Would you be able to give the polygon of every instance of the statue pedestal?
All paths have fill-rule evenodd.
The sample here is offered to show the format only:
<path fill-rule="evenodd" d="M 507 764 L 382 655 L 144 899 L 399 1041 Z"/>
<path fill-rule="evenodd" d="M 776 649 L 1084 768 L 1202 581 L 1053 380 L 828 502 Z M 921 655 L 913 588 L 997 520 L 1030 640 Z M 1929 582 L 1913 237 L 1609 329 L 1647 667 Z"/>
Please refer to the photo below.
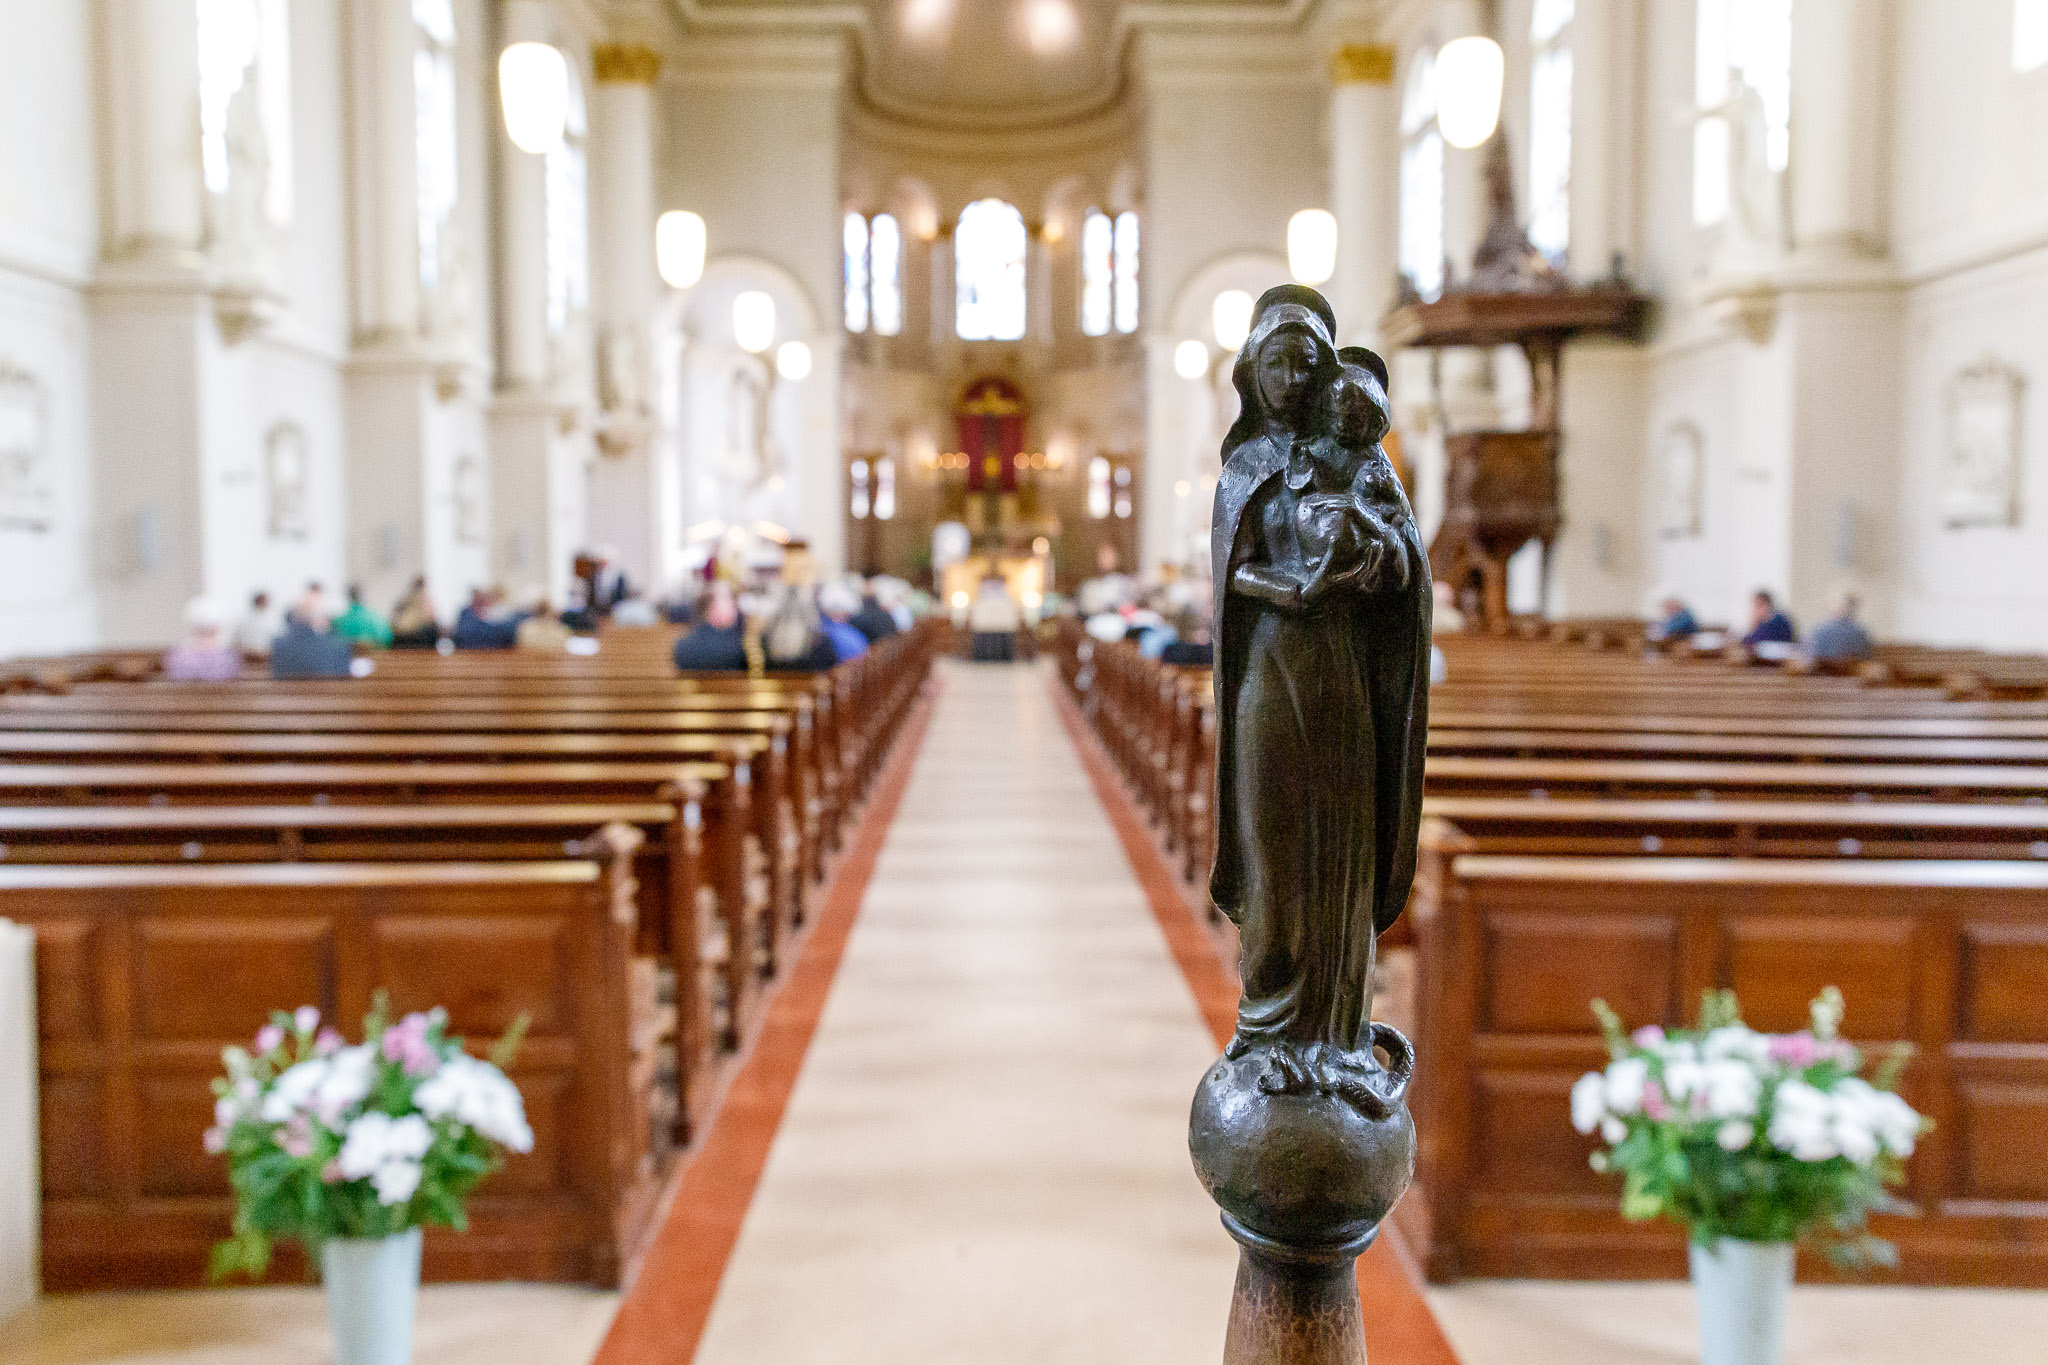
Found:
<path fill-rule="evenodd" d="M 1274 1241 L 1242 1227 L 1226 1214 L 1222 1220 L 1241 1248 L 1224 1354 L 1224 1365 L 1365 1365 L 1366 1356 L 1355 1268 L 1356 1257 L 1375 1239 L 1377 1228 L 1345 1244 L 1323 1247 L 1300 1247 Z"/>

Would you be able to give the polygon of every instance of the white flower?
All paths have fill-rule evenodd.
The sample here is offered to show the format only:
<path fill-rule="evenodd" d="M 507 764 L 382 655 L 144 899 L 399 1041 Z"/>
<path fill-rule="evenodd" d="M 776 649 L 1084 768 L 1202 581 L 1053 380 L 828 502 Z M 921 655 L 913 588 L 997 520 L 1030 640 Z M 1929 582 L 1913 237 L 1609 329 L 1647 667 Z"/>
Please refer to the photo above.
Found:
<path fill-rule="evenodd" d="M 1722 1060 L 1740 1060 L 1759 1064 L 1768 1057 L 1768 1037 L 1740 1024 L 1719 1027 L 1712 1030 L 1705 1037 L 1702 1049 L 1704 1058 L 1710 1063 Z"/>
<path fill-rule="evenodd" d="M 1736 1152 L 1748 1147 L 1755 1137 L 1754 1123 L 1740 1119 L 1728 1119 L 1717 1126 L 1715 1134 L 1716 1141 L 1725 1151 Z"/>
<path fill-rule="evenodd" d="M 377 1064 L 375 1051 L 368 1044 L 340 1049 L 325 1059 L 327 1068 L 310 1103 L 324 1121 L 333 1124 L 347 1111 L 367 1098 L 375 1079 Z"/>
<path fill-rule="evenodd" d="M 336 1159 L 338 1168 L 346 1179 L 360 1179 L 369 1177 L 391 1156 L 393 1117 L 378 1111 L 371 1111 L 360 1116 L 349 1124 Z"/>
<path fill-rule="evenodd" d="M 215 1126 L 224 1129 L 232 1127 L 240 1118 L 241 1109 L 232 1096 L 221 1096 L 217 1100 L 214 1110 Z"/>
<path fill-rule="evenodd" d="M 1897 1094 L 1875 1091 L 1873 1125 L 1886 1150 L 1895 1156 L 1904 1158 L 1912 1155 L 1921 1127 L 1921 1115 Z"/>
<path fill-rule="evenodd" d="M 1585 1073 L 1574 1085 L 1571 1092 L 1571 1110 L 1573 1127 L 1582 1134 L 1591 1134 L 1600 1124 L 1606 1108 L 1605 1079 L 1602 1072 Z"/>
<path fill-rule="evenodd" d="M 1686 1107 L 1690 1099 L 1704 1087 L 1708 1075 L 1703 1063 L 1687 1058 L 1668 1061 L 1663 1070 L 1662 1086 L 1667 1098 L 1679 1107 Z"/>
<path fill-rule="evenodd" d="M 303 1005 L 295 1012 L 294 1021 L 296 1030 L 300 1033 L 310 1035 L 319 1023 L 319 1010 L 311 1005 Z"/>
<path fill-rule="evenodd" d="M 1628 1057 L 1611 1062 L 1605 1073 L 1606 1100 L 1608 1108 L 1617 1115 L 1631 1115 L 1641 1110 L 1646 1083 L 1649 1079 L 1647 1063 L 1640 1058 Z"/>
<path fill-rule="evenodd" d="M 1701 1089 L 1707 1112 L 1713 1117 L 1723 1119 L 1746 1119 L 1754 1116 L 1761 1098 L 1761 1079 L 1751 1065 L 1744 1061 L 1730 1060 L 1715 1060 L 1707 1063 L 1703 1069 Z"/>
<path fill-rule="evenodd" d="M 1627 1135 L 1627 1126 L 1621 1119 L 1610 1114 L 1601 1120 L 1600 1125 L 1601 1137 L 1610 1144 L 1620 1143 Z"/>
<path fill-rule="evenodd" d="M 518 1153 L 531 1151 L 533 1138 L 518 1090 L 496 1066 L 459 1053 L 416 1089 L 414 1102 L 430 1120 L 451 1119 L 473 1129 L 491 1141 Z"/>
<path fill-rule="evenodd" d="M 330 1059 L 312 1058 L 293 1065 L 280 1074 L 261 1102 L 259 1113 L 264 1120 L 271 1123 L 281 1123 L 308 1106 L 327 1078 L 330 1068 Z"/>
<path fill-rule="evenodd" d="M 1788 1079 L 1777 1087 L 1768 1135 L 1772 1145 L 1791 1154 L 1797 1160 L 1815 1162 L 1827 1160 L 1840 1153 L 1834 1134 L 1834 1105 L 1828 1095 L 1802 1081 Z"/>
<path fill-rule="evenodd" d="M 419 1162 L 410 1160 L 391 1160 L 378 1166 L 371 1178 L 379 1203 L 387 1206 L 400 1204 L 409 1200 L 417 1189 L 421 1179 L 422 1167 Z"/>

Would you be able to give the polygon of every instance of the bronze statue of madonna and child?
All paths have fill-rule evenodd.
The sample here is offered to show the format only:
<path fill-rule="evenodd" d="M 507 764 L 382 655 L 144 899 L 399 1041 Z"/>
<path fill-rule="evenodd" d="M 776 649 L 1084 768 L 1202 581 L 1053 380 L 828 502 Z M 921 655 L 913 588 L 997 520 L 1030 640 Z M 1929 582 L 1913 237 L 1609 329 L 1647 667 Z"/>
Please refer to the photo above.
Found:
<path fill-rule="evenodd" d="M 1240 931 L 1242 992 L 1234 1037 L 1196 1092 L 1189 1141 L 1197 1170 L 1243 1250 L 1225 1357 L 1227 1365 L 1363 1361 L 1353 1263 L 1411 1179 L 1416 1138 L 1404 1102 L 1413 1056 L 1399 1032 L 1370 1020 L 1376 937 L 1401 913 L 1415 872 L 1430 663 L 1431 576 L 1415 517 L 1380 443 L 1390 427 L 1384 362 L 1365 348 L 1338 348 L 1330 304 L 1314 289 L 1286 284 L 1262 296 L 1232 374 L 1242 410 L 1226 438 L 1213 518 L 1218 841 L 1211 896 Z"/>

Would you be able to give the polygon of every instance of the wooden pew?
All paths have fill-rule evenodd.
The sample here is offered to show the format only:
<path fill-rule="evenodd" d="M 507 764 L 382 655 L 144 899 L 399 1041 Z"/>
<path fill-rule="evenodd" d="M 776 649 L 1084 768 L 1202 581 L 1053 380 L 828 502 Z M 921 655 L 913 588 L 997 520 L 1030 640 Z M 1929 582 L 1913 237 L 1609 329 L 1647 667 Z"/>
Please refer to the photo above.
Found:
<path fill-rule="evenodd" d="M 736 1048 L 757 987 L 733 929 L 724 926 L 714 940 L 709 926 L 721 920 L 718 898 L 703 878 L 703 784 L 680 784 L 673 802 L 613 802 L 314 805 L 0 805 L 0 857 L 9 865 L 47 864 L 550 861 L 584 854 L 593 832 L 614 824 L 637 828 L 642 836 L 633 860 L 637 953 L 670 964 L 675 1004 L 672 1136 L 675 1145 L 688 1144 L 709 1102 L 720 1050 Z"/>
<path fill-rule="evenodd" d="M 37 815 L 7 817 L 7 809 L 39 810 L 57 803 L 75 807 L 140 806 L 164 809 L 180 819 L 209 807 L 286 805 L 305 814 L 279 813 L 279 823 L 299 818 L 301 843 L 321 811 L 427 803 L 441 806 L 618 802 L 665 805 L 679 813 L 660 839 L 664 849 L 695 842 L 702 848 L 700 880 L 724 929 L 726 949 L 721 972 L 728 1011 L 722 1045 L 737 1049 L 753 1021 L 765 968 L 762 957 L 746 950 L 765 939 L 772 908 L 763 886 L 749 876 L 752 790 L 750 768 L 743 760 L 736 764 L 152 764 L 132 765 L 0 764 L 0 819 L 35 820 Z M 659 895 L 648 897 L 656 911 L 645 931 L 649 939 L 665 939 L 668 914 Z M 688 826 L 693 808 L 701 812 L 702 828 L 694 839 Z"/>
<path fill-rule="evenodd" d="M 312 1003 L 353 1030 L 381 985 L 398 1011 L 446 1006 L 451 1030 L 485 1046 L 525 1012 L 533 1023 L 513 1070 L 536 1135 L 533 1154 L 514 1158 L 470 1200 L 471 1231 L 459 1236 L 429 1232 L 424 1270 L 430 1279 L 573 1281 L 613 1287 L 648 1226 L 659 1184 L 652 1143 L 651 1068 L 638 1059 L 630 998 L 633 942 L 630 829 L 614 828 L 600 857 L 529 863 L 0 866 L 0 915 L 31 926 L 37 937 L 44 1287 L 56 1291 L 200 1283 L 210 1244 L 228 1233 L 231 1207 L 224 1162 L 201 1149 L 223 1045 L 245 1043 L 273 1009 Z"/>
<path fill-rule="evenodd" d="M 1606 1060 L 1588 1004 L 1602 996 L 1633 1024 L 1683 1022 L 1707 987 L 1736 988 L 1752 1025 L 1774 1031 L 1801 1027 L 1808 999 L 1831 983 L 1851 1002 L 1844 1032 L 1872 1047 L 1905 1040 L 1918 1048 L 1904 1085 L 1907 1098 L 1938 1123 L 1910 1163 L 1908 1196 L 1924 1211 L 1920 1219 L 1880 1218 L 1877 1230 L 1900 1245 L 1904 1278 L 1935 1283 L 2040 1284 L 2048 1273 L 2048 1171 L 2033 1153 L 2048 1122 L 2048 1017 L 2039 1006 L 2039 983 L 2048 976 L 2048 866 L 2019 862 L 1527 857 L 1472 854 L 1444 827 L 1430 827 L 1413 905 L 1418 939 L 1417 1054 L 1428 1059 L 1410 1096 L 1423 1139 L 1416 1186 L 1394 1215 L 1431 1276 L 1631 1277 L 1682 1274 L 1684 1252 L 1666 1227 L 1625 1224 L 1617 1215 L 1614 1184 L 1585 1165 L 1593 1143 L 1570 1128 L 1568 1090 L 1578 1075 Z"/>

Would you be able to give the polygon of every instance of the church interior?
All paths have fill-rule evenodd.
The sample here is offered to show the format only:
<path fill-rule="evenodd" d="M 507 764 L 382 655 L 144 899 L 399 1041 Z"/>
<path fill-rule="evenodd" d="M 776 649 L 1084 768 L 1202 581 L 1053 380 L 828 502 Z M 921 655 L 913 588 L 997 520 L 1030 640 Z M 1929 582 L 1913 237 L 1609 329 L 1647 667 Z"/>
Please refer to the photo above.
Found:
<path fill-rule="evenodd" d="M 0 0 L 0 1365 L 753 1365 L 1200 1361 L 1242 1365 L 1878 1365 L 2039 1362 L 2048 1319 L 2048 439 L 2048 0 Z M 1296 1288 L 1315 1278 L 1351 1326 L 1317 1347 Z"/>

